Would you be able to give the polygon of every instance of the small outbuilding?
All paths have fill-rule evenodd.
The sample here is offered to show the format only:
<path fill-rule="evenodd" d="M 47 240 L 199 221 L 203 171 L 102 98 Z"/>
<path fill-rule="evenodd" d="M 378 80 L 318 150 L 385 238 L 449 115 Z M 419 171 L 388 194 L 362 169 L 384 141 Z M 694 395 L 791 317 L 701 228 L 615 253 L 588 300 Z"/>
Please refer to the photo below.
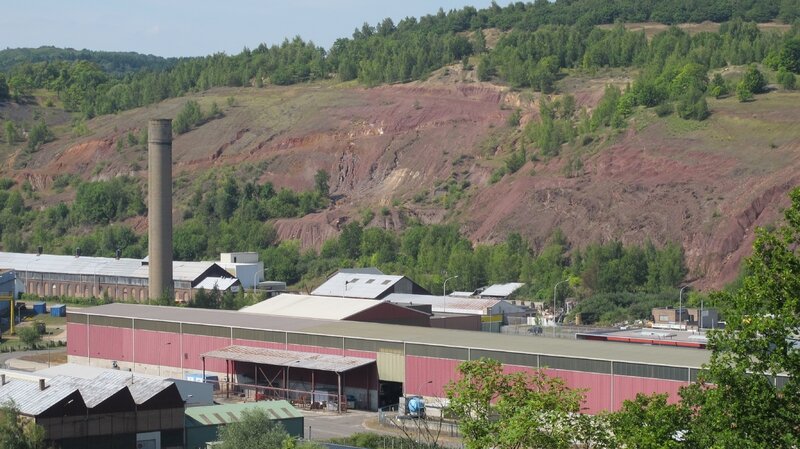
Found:
<path fill-rule="evenodd" d="M 187 449 L 205 449 L 208 443 L 219 439 L 219 429 L 231 423 L 241 420 L 243 412 L 249 410 L 262 410 L 270 417 L 272 421 L 280 423 L 291 437 L 303 437 L 304 425 L 303 415 L 293 406 L 284 400 L 217 405 L 188 408 L 185 413 L 185 428 L 186 436 L 185 440 Z"/>

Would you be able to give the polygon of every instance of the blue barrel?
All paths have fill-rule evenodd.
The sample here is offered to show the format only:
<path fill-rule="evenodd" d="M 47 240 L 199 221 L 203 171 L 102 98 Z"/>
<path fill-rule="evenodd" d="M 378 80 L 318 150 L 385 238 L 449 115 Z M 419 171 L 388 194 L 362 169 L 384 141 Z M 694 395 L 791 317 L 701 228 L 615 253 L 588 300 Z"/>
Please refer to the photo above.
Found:
<path fill-rule="evenodd" d="M 39 314 L 45 314 L 46 312 L 46 303 L 44 302 L 37 302 L 33 304 L 33 310 L 34 314 L 38 315 Z"/>

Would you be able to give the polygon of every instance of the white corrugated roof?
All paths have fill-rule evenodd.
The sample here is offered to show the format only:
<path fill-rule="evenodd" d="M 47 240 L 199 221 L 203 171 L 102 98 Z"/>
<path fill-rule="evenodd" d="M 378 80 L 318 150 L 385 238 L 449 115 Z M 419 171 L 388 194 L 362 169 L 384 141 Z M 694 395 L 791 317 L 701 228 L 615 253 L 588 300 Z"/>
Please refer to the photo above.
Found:
<path fill-rule="evenodd" d="M 388 289 L 405 277 L 404 276 L 394 275 L 383 275 L 356 273 L 337 273 L 312 292 L 312 295 L 373 299 L 377 298 Z"/>
<path fill-rule="evenodd" d="M 13 402 L 14 404 L 22 414 L 30 416 L 37 416 L 58 404 L 77 391 L 77 387 L 69 385 L 48 385 L 44 390 L 40 390 L 38 382 L 22 380 L 13 380 L 0 387 L 0 403 L 4 403 Z"/>
<path fill-rule="evenodd" d="M 509 296 L 515 291 L 525 285 L 524 283 L 507 283 L 503 284 L 495 284 L 488 287 L 481 292 L 479 296 L 504 297 Z"/>
<path fill-rule="evenodd" d="M 431 305 L 432 312 L 439 313 L 458 313 L 476 315 L 487 315 L 487 309 L 493 308 L 499 304 L 505 313 L 518 313 L 525 312 L 525 309 L 514 305 L 500 299 L 482 298 L 476 298 L 446 297 L 431 295 L 417 295 L 393 293 L 388 296 L 384 299 L 390 302 L 401 304 L 406 304 Z"/>
<path fill-rule="evenodd" d="M 198 289 L 212 290 L 215 288 L 220 291 L 225 291 L 227 290 L 238 282 L 238 278 L 228 278 L 212 277 L 208 277 L 204 279 L 197 285 L 193 288 Z"/>
<path fill-rule="evenodd" d="M 31 254 L 0 252 L 0 268 L 11 268 L 22 274 L 28 271 L 40 273 L 53 273 L 106 276 L 120 276 L 138 278 L 148 278 L 149 272 L 149 267 L 143 264 L 141 259 L 111 258 L 83 256 L 77 257 L 73 256 L 44 254 L 40 255 Z M 173 279 L 181 281 L 194 281 L 214 264 L 214 262 L 197 262 L 173 261 Z"/>
<path fill-rule="evenodd" d="M 322 319 L 342 320 L 361 312 L 372 308 L 384 302 L 370 299 L 344 298 L 291 294 L 281 294 L 274 297 L 241 309 L 242 312 L 262 314 L 266 315 Z"/>
<path fill-rule="evenodd" d="M 453 291 L 447 296 L 456 297 L 469 297 L 473 296 L 474 292 L 472 291 Z"/>

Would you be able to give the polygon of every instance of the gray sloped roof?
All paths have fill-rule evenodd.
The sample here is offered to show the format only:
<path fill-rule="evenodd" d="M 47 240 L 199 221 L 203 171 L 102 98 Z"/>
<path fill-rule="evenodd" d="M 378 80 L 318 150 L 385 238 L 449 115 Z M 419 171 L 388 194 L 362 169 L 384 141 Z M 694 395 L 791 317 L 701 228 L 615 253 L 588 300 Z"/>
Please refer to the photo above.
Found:
<path fill-rule="evenodd" d="M 301 318 L 309 318 L 343 320 L 356 314 L 376 307 L 384 302 L 370 299 L 331 297 L 308 295 L 288 294 L 284 293 L 260 302 L 256 304 L 242 308 L 241 312 L 254 313 L 276 316 L 285 316 Z"/>
<path fill-rule="evenodd" d="M 95 380 L 71 377 L 67 376 L 57 376 L 49 379 L 48 383 L 52 386 L 64 386 L 78 389 L 85 403 L 88 408 L 93 408 L 103 403 L 121 391 L 127 389 L 126 385 L 122 383 L 110 382 L 96 382 Z"/>
<path fill-rule="evenodd" d="M 351 370 L 375 362 L 373 359 L 322 354 L 315 354 L 296 351 L 284 351 L 272 349 L 233 345 L 221 349 L 201 354 L 205 357 L 278 366 L 335 372 L 339 373 Z"/>
<path fill-rule="evenodd" d="M 0 404 L 9 404 L 13 403 L 23 415 L 34 416 L 40 415 L 61 402 L 78 391 L 78 388 L 72 385 L 64 384 L 57 385 L 49 384 L 45 390 L 40 390 L 38 382 L 34 382 L 22 380 L 12 380 L 0 387 Z"/>
<path fill-rule="evenodd" d="M 142 376 L 127 372 L 122 371 L 112 372 L 106 371 L 95 378 L 92 382 L 105 383 L 115 383 L 123 385 L 129 389 L 136 404 L 140 405 L 145 403 L 158 394 L 172 386 L 174 382 L 165 379 L 149 376 Z"/>
<path fill-rule="evenodd" d="M 164 390 L 171 386 L 174 382 L 164 378 L 140 373 L 134 373 L 71 363 L 57 365 L 37 371 L 35 375 L 48 378 L 57 379 L 56 383 L 67 383 L 71 382 L 79 388 L 83 394 L 87 386 L 98 385 L 111 385 L 107 391 L 118 390 L 125 387 L 129 390 L 136 404 L 141 405 Z"/>
<path fill-rule="evenodd" d="M 28 271 L 40 273 L 56 273 L 82 275 L 117 276 L 140 278 L 149 278 L 149 266 L 143 265 L 140 259 L 113 258 L 82 256 L 78 257 L 65 255 L 33 254 L 0 252 L 0 268 L 8 268 L 13 269 L 20 273 L 24 273 Z M 173 261 L 173 279 L 181 281 L 194 281 L 207 270 L 216 264 L 211 262 Z"/>
<path fill-rule="evenodd" d="M 382 271 L 375 267 L 365 267 L 361 268 L 342 268 L 337 271 L 337 273 L 358 274 L 385 275 Z"/>
<path fill-rule="evenodd" d="M 326 281 L 311 293 L 312 295 L 372 299 L 377 298 L 387 290 L 391 288 L 405 276 L 397 275 L 383 275 L 348 273 L 338 273 Z"/>
<path fill-rule="evenodd" d="M 499 284 L 495 284 L 488 287 L 480 293 L 480 296 L 501 297 L 506 297 L 510 295 L 515 291 L 525 285 L 524 283 L 515 283 L 511 283 Z"/>
<path fill-rule="evenodd" d="M 225 291 L 229 289 L 233 286 L 240 281 L 236 278 L 230 277 L 229 278 L 213 277 L 209 276 L 204 279 L 193 288 L 198 289 L 212 290 L 215 288 L 220 291 Z"/>

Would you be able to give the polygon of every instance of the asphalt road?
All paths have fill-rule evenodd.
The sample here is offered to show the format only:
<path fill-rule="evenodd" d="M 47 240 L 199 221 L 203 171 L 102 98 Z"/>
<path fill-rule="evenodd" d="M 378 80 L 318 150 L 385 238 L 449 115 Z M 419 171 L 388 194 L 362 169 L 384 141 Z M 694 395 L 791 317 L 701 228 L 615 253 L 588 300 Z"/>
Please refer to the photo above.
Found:
<path fill-rule="evenodd" d="M 14 359 L 26 356 L 34 355 L 39 354 L 47 354 L 48 350 L 44 349 L 45 350 L 23 351 L 17 351 L 5 353 L 0 353 L 0 365 L 3 369 L 7 368 L 6 362 L 11 359 Z M 66 351 L 66 348 L 54 348 L 50 349 L 51 355 L 58 352 L 62 352 Z"/>
<path fill-rule="evenodd" d="M 358 411 L 350 411 L 346 413 L 340 414 L 313 412 L 304 411 L 305 429 L 304 435 L 306 439 L 319 440 L 325 440 L 333 438 L 345 437 L 356 433 L 369 431 L 363 424 L 365 420 L 376 417 L 378 413 Z"/>

